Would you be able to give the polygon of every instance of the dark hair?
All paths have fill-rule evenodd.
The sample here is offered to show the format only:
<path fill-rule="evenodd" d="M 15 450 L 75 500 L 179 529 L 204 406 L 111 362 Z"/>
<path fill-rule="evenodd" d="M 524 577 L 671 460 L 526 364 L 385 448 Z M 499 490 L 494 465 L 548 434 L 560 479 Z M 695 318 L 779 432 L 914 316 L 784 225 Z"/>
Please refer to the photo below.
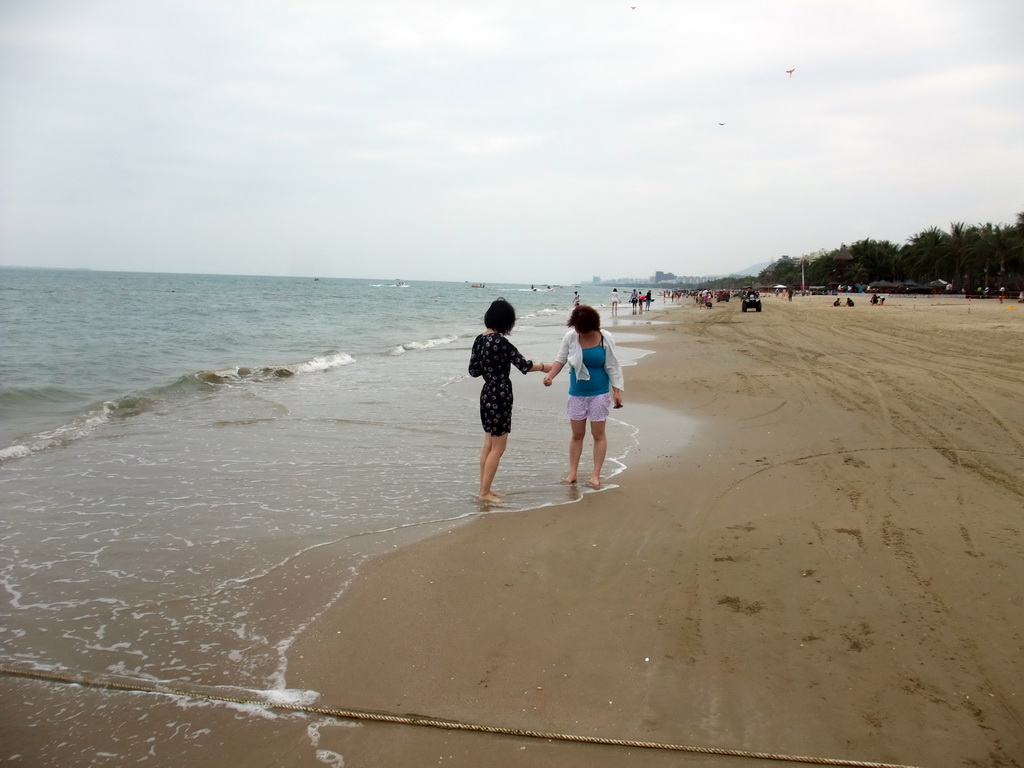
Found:
<path fill-rule="evenodd" d="M 566 324 L 568 327 L 572 327 L 579 333 L 586 333 L 594 331 L 599 331 L 601 326 L 600 315 L 593 307 L 582 304 L 574 308 Z"/>
<path fill-rule="evenodd" d="M 501 297 L 493 301 L 485 314 L 484 319 L 486 327 L 495 331 L 506 335 L 511 332 L 516 322 L 516 316 L 515 311 L 511 304 Z"/>

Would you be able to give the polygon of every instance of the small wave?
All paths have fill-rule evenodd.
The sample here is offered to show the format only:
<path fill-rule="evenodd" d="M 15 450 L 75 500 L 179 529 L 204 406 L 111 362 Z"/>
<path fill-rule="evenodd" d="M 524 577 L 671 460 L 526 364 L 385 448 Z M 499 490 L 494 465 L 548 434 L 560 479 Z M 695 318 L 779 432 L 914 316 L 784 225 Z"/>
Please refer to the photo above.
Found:
<path fill-rule="evenodd" d="M 0 449 L 0 464 L 10 460 L 19 459 L 49 449 L 62 447 L 89 434 L 102 425 L 116 419 L 133 417 L 151 408 L 156 402 L 218 385 L 251 381 L 263 381 L 330 370 L 356 362 L 348 353 L 329 353 L 297 364 L 255 367 L 239 367 L 215 371 L 201 371 L 182 377 L 170 384 L 150 390 L 148 395 L 128 395 L 115 400 L 107 400 L 92 406 L 66 423 L 53 429 L 20 438 L 17 444 Z"/>
<path fill-rule="evenodd" d="M 132 395 L 115 400 L 108 400 L 95 405 L 66 423 L 53 429 L 37 433 L 26 438 L 19 444 L 0 450 L 0 463 L 13 459 L 22 458 L 48 449 L 61 447 L 89 434 L 97 428 L 113 419 L 131 417 L 147 409 L 155 401 L 145 397 Z"/>
<path fill-rule="evenodd" d="M 194 374 L 194 378 L 204 383 L 214 385 L 253 381 L 259 381 L 327 371 L 356 362 L 354 357 L 346 353 L 333 353 L 316 357 L 304 362 L 295 364 L 251 367 L 242 366 L 214 371 L 201 371 Z"/>
<path fill-rule="evenodd" d="M 431 339 L 421 342 L 415 341 L 409 342 L 396 346 L 386 353 L 391 356 L 401 355 L 408 351 L 431 349 L 450 344 L 458 340 L 459 337 L 455 335 L 447 335 L 443 337 Z"/>
<path fill-rule="evenodd" d="M 31 454 L 32 450 L 28 446 L 19 444 L 0 450 L 0 464 L 7 460 L 17 458 L 22 458 Z"/>

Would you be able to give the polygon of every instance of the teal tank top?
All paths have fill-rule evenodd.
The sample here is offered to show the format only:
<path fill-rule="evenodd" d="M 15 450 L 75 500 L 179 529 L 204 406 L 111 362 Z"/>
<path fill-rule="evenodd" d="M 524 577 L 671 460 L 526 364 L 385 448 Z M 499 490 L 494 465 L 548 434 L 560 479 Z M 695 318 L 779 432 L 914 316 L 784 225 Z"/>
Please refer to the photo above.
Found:
<path fill-rule="evenodd" d="M 574 369 L 570 369 L 570 380 L 569 395 L 576 396 L 594 396 L 608 393 L 610 389 L 610 379 L 604 367 L 606 360 L 606 351 L 603 342 L 598 346 L 583 350 L 583 363 L 590 375 L 590 380 L 578 380 Z"/>

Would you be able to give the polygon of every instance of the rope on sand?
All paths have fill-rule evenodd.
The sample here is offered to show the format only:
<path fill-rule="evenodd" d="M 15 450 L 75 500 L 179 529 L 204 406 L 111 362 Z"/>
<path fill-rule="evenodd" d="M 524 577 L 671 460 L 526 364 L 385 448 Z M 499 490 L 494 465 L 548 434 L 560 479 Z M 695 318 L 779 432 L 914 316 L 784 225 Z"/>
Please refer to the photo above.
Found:
<path fill-rule="evenodd" d="M 234 697 L 213 693 L 145 683 L 94 679 L 66 674 L 0 667 L 0 674 L 49 682 L 130 692 L 153 693 L 313 714 L 335 718 L 378 722 L 453 730 L 470 731 L 546 740 L 672 751 L 819 765 L 844 766 L 855 768 L 916 768 L 913 766 L 890 763 L 792 755 L 731 749 L 546 732 L 461 722 L 411 714 L 403 715 L 363 710 L 325 707 Z"/>

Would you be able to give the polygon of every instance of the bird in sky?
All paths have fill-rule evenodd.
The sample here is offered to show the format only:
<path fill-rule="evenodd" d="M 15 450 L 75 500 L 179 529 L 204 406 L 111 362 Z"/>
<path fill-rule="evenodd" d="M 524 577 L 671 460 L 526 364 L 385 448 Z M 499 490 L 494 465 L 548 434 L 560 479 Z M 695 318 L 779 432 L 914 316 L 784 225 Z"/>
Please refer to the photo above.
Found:
<path fill-rule="evenodd" d="M 718 124 L 719 126 L 723 126 L 727 123 L 722 122 L 719 122 Z"/>
<path fill-rule="evenodd" d="M 630 6 L 631 11 L 635 11 L 636 10 L 636 6 Z"/>
<path fill-rule="evenodd" d="M 791 75 L 795 72 L 795 68 L 787 70 L 786 69 L 786 73 L 791 77 L 793 76 Z"/>

